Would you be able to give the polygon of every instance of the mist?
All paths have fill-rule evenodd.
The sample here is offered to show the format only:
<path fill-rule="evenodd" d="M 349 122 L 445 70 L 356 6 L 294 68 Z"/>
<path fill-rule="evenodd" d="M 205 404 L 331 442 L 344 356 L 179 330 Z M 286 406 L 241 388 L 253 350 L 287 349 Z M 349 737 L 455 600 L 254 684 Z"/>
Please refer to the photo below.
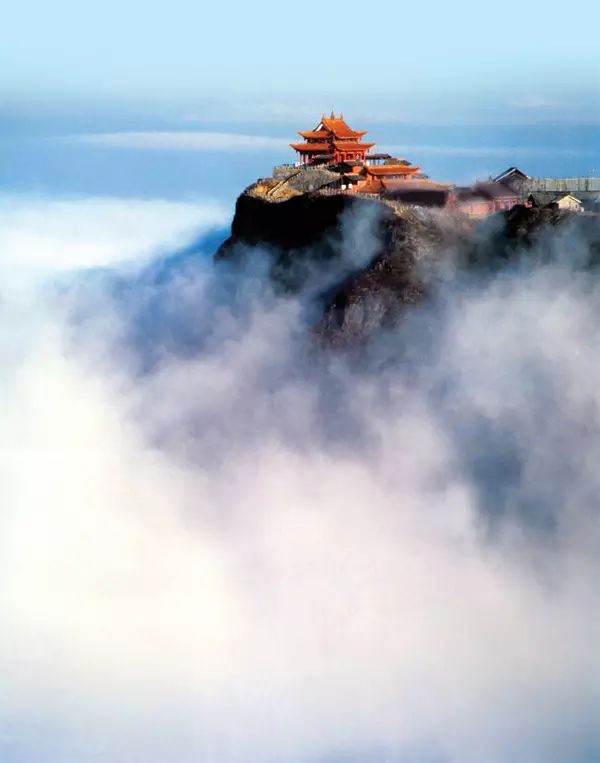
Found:
<path fill-rule="evenodd" d="M 600 634 L 598 497 L 600 352 L 598 341 L 600 295 L 595 274 L 580 267 L 589 243 L 574 234 L 541 239 L 539 263 L 466 278 L 455 272 L 397 328 L 382 335 L 360 356 L 324 350 L 312 334 L 312 292 L 293 297 L 270 288 L 263 252 L 254 251 L 245 268 L 212 264 L 209 251 L 193 245 L 200 232 L 222 225 L 222 212 L 198 207 L 198 228 L 184 209 L 139 204 L 138 215 L 155 221 L 142 240 L 126 235 L 113 214 L 96 208 L 108 245 L 91 263 L 75 255 L 99 239 L 93 227 L 64 224 L 46 254 L 40 249 L 48 221 L 36 213 L 11 216 L 11 236 L 0 236 L 0 311 L 2 496 L 0 518 L 0 758 L 8 763 L 123 761 L 193 763 L 498 762 L 594 761 L 600 754 L 597 638 Z M 371 234 L 361 220 L 344 225 L 349 263 L 359 262 L 358 238 Z M 80 220 L 85 199 L 61 210 L 67 220 Z M 56 266 L 55 250 L 74 254 Z M 21 253 L 30 268 L 13 268 Z"/>

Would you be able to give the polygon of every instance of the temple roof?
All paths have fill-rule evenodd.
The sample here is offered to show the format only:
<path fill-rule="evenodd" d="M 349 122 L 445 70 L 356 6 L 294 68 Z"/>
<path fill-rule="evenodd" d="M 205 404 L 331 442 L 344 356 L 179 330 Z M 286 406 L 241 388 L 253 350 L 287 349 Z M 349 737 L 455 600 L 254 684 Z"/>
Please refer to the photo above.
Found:
<path fill-rule="evenodd" d="M 364 130 L 352 130 L 350 135 L 345 136 L 341 136 L 335 133 L 334 134 L 336 138 L 340 140 L 353 139 L 359 139 L 366 135 L 368 131 Z"/>
<path fill-rule="evenodd" d="M 362 182 L 358 185 L 357 190 L 362 193 L 370 193 L 377 194 L 382 193 L 385 187 L 383 182 L 379 179 L 374 178 Z"/>
<path fill-rule="evenodd" d="M 299 131 L 299 134 L 307 140 L 314 140 L 323 141 L 324 139 L 329 141 L 333 140 L 334 145 L 348 148 L 348 146 L 360 145 L 362 147 L 371 147 L 375 145 L 374 143 L 365 143 L 359 142 L 362 135 L 366 134 L 367 131 L 357 132 L 354 139 L 349 138 L 341 139 L 337 138 L 334 134 L 326 130 L 320 130 L 318 131 Z"/>
<path fill-rule="evenodd" d="M 325 138 L 343 141 L 348 140 L 354 140 L 362 138 L 368 131 L 354 131 L 348 136 L 341 137 L 332 130 L 325 128 L 324 129 L 307 131 L 298 131 L 298 134 L 308 140 L 321 140 Z"/>
<path fill-rule="evenodd" d="M 306 139 L 322 139 L 328 135 L 328 130 L 314 130 L 312 131 L 298 131 L 298 134 Z"/>
<path fill-rule="evenodd" d="M 306 153 L 326 151 L 331 151 L 332 144 L 337 150 L 346 151 L 366 151 L 375 144 L 371 143 L 364 143 L 357 141 L 337 141 L 335 140 L 331 143 L 327 142 L 297 143 L 289 144 L 293 149 L 297 151 Z"/>
<path fill-rule="evenodd" d="M 386 190 L 395 191 L 408 191 L 412 192 L 437 191 L 450 191 L 453 187 L 449 184 L 441 183 L 425 179 L 383 179 L 381 180 Z"/>
<path fill-rule="evenodd" d="M 353 130 L 345 121 L 342 114 L 336 117 L 333 111 L 328 118 L 323 114 L 320 121 L 314 130 L 302 131 L 298 132 L 304 139 L 318 139 L 327 136 L 332 136 L 336 139 L 341 140 L 358 140 L 368 132 L 364 130 Z"/>
<path fill-rule="evenodd" d="M 331 145 L 325 141 L 320 143 L 305 143 L 289 144 L 293 149 L 300 152 L 308 152 L 331 151 Z"/>
<path fill-rule="evenodd" d="M 366 169 L 368 174 L 376 177 L 389 176 L 410 175 L 416 173 L 420 170 L 420 167 L 411 165 L 398 164 L 394 165 L 388 164 L 389 165 L 373 166 L 368 166 Z"/>
<path fill-rule="evenodd" d="M 349 127 L 343 118 L 343 114 L 336 118 L 333 112 L 329 118 L 322 116 L 321 123 L 325 128 L 333 133 L 336 138 L 341 139 L 345 139 L 358 138 L 366 134 L 367 131 L 356 131 Z"/>
<path fill-rule="evenodd" d="M 363 150 L 367 150 L 371 147 L 375 145 L 374 143 L 364 143 L 360 141 L 340 141 L 334 140 L 333 144 L 336 148 L 344 151 Z"/>
<path fill-rule="evenodd" d="M 501 182 L 506 179 L 515 176 L 517 176 L 524 180 L 530 179 L 529 176 L 522 171 L 518 167 L 514 167 L 514 166 L 509 168 L 504 172 L 493 179 L 496 182 Z"/>

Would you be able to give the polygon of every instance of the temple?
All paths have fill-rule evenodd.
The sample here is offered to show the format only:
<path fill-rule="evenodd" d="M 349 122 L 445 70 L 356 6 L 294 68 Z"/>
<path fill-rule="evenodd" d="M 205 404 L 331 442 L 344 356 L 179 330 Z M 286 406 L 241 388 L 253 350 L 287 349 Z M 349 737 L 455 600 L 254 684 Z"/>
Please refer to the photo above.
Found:
<path fill-rule="evenodd" d="M 414 181 L 418 179 L 421 180 L 425 177 L 420 173 L 420 167 L 410 164 L 407 160 L 390 159 L 381 166 L 366 165 L 362 171 L 354 172 L 356 176 L 356 189 L 364 193 L 372 193 L 379 194 L 394 190 L 407 180 Z M 351 175 L 349 180 L 355 180 Z"/>
<path fill-rule="evenodd" d="M 295 167 L 300 168 L 322 167 L 340 174 L 341 189 L 344 189 L 379 195 L 396 191 L 408 181 L 420 180 L 425 182 L 426 178 L 420 171 L 420 167 L 413 165 L 408 160 L 395 158 L 386 153 L 369 153 L 375 143 L 362 141 L 367 131 L 352 129 L 345 121 L 342 115 L 337 116 L 332 112 L 328 118 L 324 113 L 315 129 L 307 131 L 299 131 L 299 135 L 304 138 L 304 142 L 289 144 L 301 156 Z M 411 191 L 416 187 L 411 182 Z"/>
<path fill-rule="evenodd" d="M 300 131 L 299 135 L 305 139 L 303 143 L 290 144 L 292 148 L 300 154 L 300 163 L 309 165 L 318 164 L 336 163 L 348 161 L 357 161 L 364 162 L 368 152 L 375 144 L 361 141 L 367 131 L 357 131 L 350 128 L 344 120 L 343 115 L 336 117 L 333 111 L 329 118 L 323 114 L 319 123 L 312 131 Z"/>
<path fill-rule="evenodd" d="M 341 114 L 337 117 L 333 111 L 328 118 L 324 113 L 314 130 L 298 131 L 304 142 L 289 144 L 299 154 L 299 160 L 292 164 L 284 164 L 274 167 L 272 178 L 260 180 L 257 186 L 263 194 L 274 200 L 305 193 L 334 194 L 356 194 L 409 205 L 450 208 L 474 218 L 513 208 L 521 199 L 502 182 L 477 183 L 474 187 L 460 189 L 452 185 L 432 180 L 410 161 L 384 153 L 373 153 L 375 143 L 362 140 L 368 131 L 351 129 Z M 517 172 L 514 167 L 498 180 Z"/>

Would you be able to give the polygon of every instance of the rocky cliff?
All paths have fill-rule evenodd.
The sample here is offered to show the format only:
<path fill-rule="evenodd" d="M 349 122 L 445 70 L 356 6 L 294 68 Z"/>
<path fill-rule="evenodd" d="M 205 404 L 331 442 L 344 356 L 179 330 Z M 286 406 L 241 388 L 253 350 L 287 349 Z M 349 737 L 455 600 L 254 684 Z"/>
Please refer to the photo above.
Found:
<path fill-rule="evenodd" d="M 216 254 L 216 261 L 244 262 L 250 255 L 268 258 L 272 283 L 288 292 L 307 292 L 319 302 L 320 317 L 315 326 L 316 332 L 325 342 L 342 345 L 363 341 L 380 329 L 394 325 L 409 307 L 422 301 L 449 271 L 483 268 L 489 271 L 533 249 L 543 229 L 563 228 L 574 216 L 549 209 L 529 209 L 518 207 L 475 226 L 471 221 L 449 212 L 402 206 L 387 201 L 343 194 L 304 193 L 277 202 L 252 187 L 238 198 L 230 237 Z"/>

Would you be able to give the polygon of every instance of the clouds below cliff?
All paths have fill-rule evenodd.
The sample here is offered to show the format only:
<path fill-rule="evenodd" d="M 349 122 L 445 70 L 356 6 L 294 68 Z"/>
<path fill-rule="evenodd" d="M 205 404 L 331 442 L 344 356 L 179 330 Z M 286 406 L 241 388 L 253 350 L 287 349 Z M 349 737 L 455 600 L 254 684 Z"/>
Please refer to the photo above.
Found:
<path fill-rule="evenodd" d="M 169 252 L 192 241 L 197 234 L 213 226 L 223 227 L 228 222 L 228 209 L 221 204 L 209 202 L 175 202 L 158 199 L 154 200 L 118 199 L 110 197 L 68 197 L 52 199 L 45 196 L 6 194 L 0 196 L 0 267 L 9 269 L 24 268 L 40 271 L 46 275 L 70 269 L 81 269 L 147 261 L 161 252 Z"/>
<path fill-rule="evenodd" d="M 453 297 L 413 315 L 404 328 L 382 341 L 371 362 L 359 370 L 339 356 L 323 358 L 307 343 L 302 303 L 273 295 L 253 271 L 235 275 L 197 256 L 157 275 L 156 267 L 134 277 L 76 279 L 57 288 L 47 279 L 34 304 L 14 298 L 0 303 L 2 492 L 0 523 L 0 670 L 2 674 L 0 757 L 8 763 L 140 760 L 150 763 L 312 761 L 585 761 L 600 749 L 596 640 L 600 629 L 597 577 L 598 413 L 598 289 L 561 264 L 453 289 Z M 50 214 L 48 239 L 37 225 L 37 203 L 12 219 L 12 236 L 0 240 L 0 261 L 12 262 L 20 242 L 28 242 L 24 257 L 49 263 L 42 251 L 96 251 L 99 239 L 112 242 L 94 262 L 121 261 L 167 248 L 191 222 L 187 208 L 140 207 L 141 242 L 106 203 L 88 236 L 77 224 L 87 213 L 86 201 L 62 210 L 71 223 L 58 230 Z M 0 292 L 11 286 L 8 269 Z M 143 357 L 153 343 L 152 364 Z"/>

